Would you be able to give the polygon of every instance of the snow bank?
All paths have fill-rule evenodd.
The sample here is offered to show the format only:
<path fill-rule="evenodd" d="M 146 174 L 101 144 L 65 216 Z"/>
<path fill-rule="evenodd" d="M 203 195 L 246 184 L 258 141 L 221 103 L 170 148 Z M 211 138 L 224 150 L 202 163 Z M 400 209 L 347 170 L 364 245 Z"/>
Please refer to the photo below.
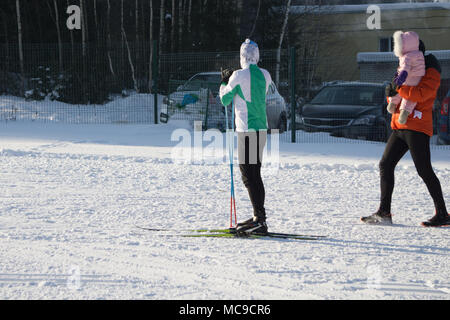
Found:
<path fill-rule="evenodd" d="M 154 123 L 154 96 L 151 94 L 133 94 L 128 97 L 114 97 L 113 100 L 103 105 L 75 105 L 54 101 L 47 100 L 39 101 L 28 101 L 22 98 L 11 96 L 0 96 L 0 120 L 29 120 L 47 122 L 84 123 L 110 124 L 131 123 Z M 163 97 L 158 95 L 158 105 L 161 106 Z"/>

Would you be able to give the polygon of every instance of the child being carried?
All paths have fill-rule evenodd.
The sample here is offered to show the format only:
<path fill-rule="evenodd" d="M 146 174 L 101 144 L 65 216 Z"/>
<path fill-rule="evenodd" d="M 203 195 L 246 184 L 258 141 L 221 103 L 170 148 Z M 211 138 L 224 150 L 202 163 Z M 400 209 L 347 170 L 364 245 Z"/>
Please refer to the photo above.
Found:
<path fill-rule="evenodd" d="M 419 49 L 419 38 L 418 34 L 412 31 L 407 32 L 397 31 L 393 34 L 394 42 L 394 53 L 399 59 L 399 66 L 394 81 L 397 86 L 407 85 L 408 86 L 414 86 L 418 85 L 421 79 L 425 74 L 425 61 L 423 53 Z M 401 124 L 405 124 L 409 115 L 413 113 L 417 103 L 409 100 L 403 99 L 398 95 L 388 98 L 389 103 L 387 107 L 388 113 L 394 113 L 398 104 L 400 103 L 400 113 L 398 121 Z"/>

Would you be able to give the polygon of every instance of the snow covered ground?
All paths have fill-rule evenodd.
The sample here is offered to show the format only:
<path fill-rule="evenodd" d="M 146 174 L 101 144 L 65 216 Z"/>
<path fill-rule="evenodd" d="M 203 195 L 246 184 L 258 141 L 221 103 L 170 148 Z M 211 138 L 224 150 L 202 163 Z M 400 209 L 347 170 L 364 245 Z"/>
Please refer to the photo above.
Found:
<path fill-rule="evenodd" d="M 217 163 L 182 163 L 172 159 L 175 142 L 170 140 L 174 125 L 76 125 L 27 122 L 1 122 L 0 131 L 0 299 L 401 299 L 450 299 L 450 237 L 448 228 L 426 229 L 418 224 L 433 215 L 433 203 L 408 154 L 397 167 L 393 209 L 394 226 L 369 226 L 359 223 L 359 217 L 377 210 L 379 194 L 378 162 L 383 150 L 383 144 L 365 143 L 294 144 L 280 143 L 280 165 L 278 170 L 266 170 L 264 176 L 269 228 L 273 231 L 327 235 L 326 240 L 306 241 L 271 239 L 223 239 L 187 238 L 137 229 L 134 225 L 180 229 L 229 227 L 229 167 L 225 161 Z M 450 203 L 450 149 L 433 149 L 433 164 L 441 182 L 448 207 Z M 245 219 L 250 216 L 251 206 L 237 169 L 235 173 L 238 218 Z"/>

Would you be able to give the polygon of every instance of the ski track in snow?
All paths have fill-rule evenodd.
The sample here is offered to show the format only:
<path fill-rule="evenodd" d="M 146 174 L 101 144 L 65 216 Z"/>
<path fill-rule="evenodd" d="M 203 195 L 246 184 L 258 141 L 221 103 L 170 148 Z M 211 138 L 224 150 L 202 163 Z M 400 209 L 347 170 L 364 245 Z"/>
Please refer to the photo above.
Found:
<path fill-rule="evenodd" d="M 449 228 L 425 229 L 418 224 L 434 214 L 432 201 L 408 156 L 397 167 L 393 206 L 394 226 L 367 226 L 360 223 L 359 218 L 377 209 L 379 194 L 378 162 L 384 146 L 368 144 L 281 145 L 281 164 L 278 171 L 266 173 L 263 177 L 266 187 L 266 206 L 271 231 L 327 235 L 326 240 L 302 241 L 282 239 L 222 239 L 177 237 L 173 232 L 148 232 L 133 225 L 180 229 L 229 227 L 229 169 L 227 164 L 181 164 L 171 159 L 170 127 L 155 126 L 91 127 L 93 137 L 89 140 L 72 125 L 69 134 L 60 126 L 18 123 L 0 126 L 0 299 L 450 299 Z M 432 150 L 435 169 L 441 182 L 447 205 L 450 206 L 450 150 Z M 250 215 L 251 205 L 237 169 L 235 173 L 238 219 L 245 219 Z M 74 276 L 73 270 L 79 270 L 79 277 Z M 74 288 L 72 279 L 80 280 Z"/>

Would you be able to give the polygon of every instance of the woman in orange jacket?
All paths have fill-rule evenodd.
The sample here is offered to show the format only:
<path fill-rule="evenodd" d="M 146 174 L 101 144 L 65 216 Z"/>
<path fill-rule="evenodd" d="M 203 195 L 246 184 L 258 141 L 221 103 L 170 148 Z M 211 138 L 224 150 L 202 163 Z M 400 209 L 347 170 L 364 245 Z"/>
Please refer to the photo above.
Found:
<path fill-rule="evenodd" d="M 398 93 L 403 99 L 417 102 L 414 112 L 410 114 L 405 124 L 399 124 L 398 119 L 400 114 L 399 105 L 392 115 L 391 126 L 393 131 L 386 145 L 385 151 L 379 164 L 380 172 L 381 201 L 378 211 L 367 217 L 360 218 L 363 222 L 371 224 L 392 224 L 391 207 L 392 195 L 394 187 L 394 172 L 397 164 L 403 156 L 409 150 L 418 173 L 426 185 L 435 205 L 435 214 L 430 220 L 422 222 L 422 226 L 439 226 L 450 225 L 450 218 L 448 214 L 443 196 L 441 185 L 432 168 L 430 154 L 430 138 L 433 134 L 433 127 L 432 112 L 434 103 L 440 83 L 440 74 L 441 70 L 438 61 L 432 54 L 425 56 L 426 72 L 419 84 L 415 86 L 405 86 L 397 87 L 394 82 L 386 87 L 386 96 L 393 96 Z M 421 41 L 421 49 L 425 54 L 425 47 Z"/>

